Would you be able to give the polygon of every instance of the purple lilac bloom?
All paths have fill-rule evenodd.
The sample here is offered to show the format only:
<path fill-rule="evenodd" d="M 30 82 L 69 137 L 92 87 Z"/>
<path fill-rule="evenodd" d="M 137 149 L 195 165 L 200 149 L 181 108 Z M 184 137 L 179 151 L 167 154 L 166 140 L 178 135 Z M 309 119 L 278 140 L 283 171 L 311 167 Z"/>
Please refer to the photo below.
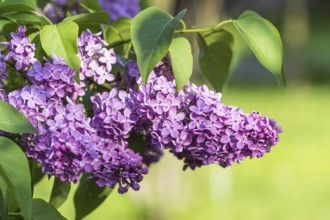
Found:
<path fill-rule="evenodd" d="M 110 20 L 113 21 L 119 18 L 120 17 L 134 17 L 140 10 L 139 4 L 139 0 L 99 0 L 100 3 L 103 9 L 110 14 Z"/>
<path fill-rule="evenodd" d="M 135 106 L 132 98 L 129 93 L 122 90 L 118 90 L 114 87 L 109 93 L 105 92 L 101 94 L 98 94 L 91 98 L 93 104 L 94 116 L 92 119 L 92 126 L 97 129 L 98 133 L 101 137 L 108 138 L 114 140 L 124 138 L 124 139 L 129 137 L 131 132 L 137 121 L 139 119 L 136 113 Z"/>
<path fill-rule="evenodd" d="M 105 46 L 107 45 L 105 41 L 103 41 L 100 36 L 102 33 L 94 34 L 89 30 L 82 33 L 78 40 L 78 46 L 79 56 L 81 60 L 81 65 L 80 78 L 83 84 L 87 76 L 89 77 L 99 84 L 103 84 L 107 82 L 113 81 L 115 79 L 114 75 L 110 73 L 112 69 L 113 64 L 117 63 L 117 59 L 113 49 L 106 49 Z"/>
<path fill-rule="evenodd" d="M 239 162 L 248 157 L 262 157 L 265 152 L 269 152 L 271 147 L 278 142 L 278 134 L 281 130 L 274 120 L 270 119 L 255 112 L 246 114 L 236 107 L 224 105 L 220 100 L 221 94 L 209 90 L 205 85 L 198 87 L 188 82 L 183 91 L 176 92 L 175 87 L 175 83 L 170 67 L 165 59 L 162 64 L 155 68 L 149 77 L 148 83 L 145 85 L 141 83 L 141 78 L 138 82 L 140 89 L 136 95 L 136 100 L 137 112 L 140 118 L 139 123 L 142 125 L 151 124 L 151 126 L 141 126 L 147 136 L 152 139 L 147 147 L 147 152 L 158 152 L 163 149 L 168 149 L 179 158 L 184 160 L 184 170 L 188 167 L 192 169 L 208 164 L 215 163 L 225 167 L 232 165 L 235 162 Z M 155 155 L 156 159 L 148 156 L 147 164 L 159 158 L 158 154 L 150 154 Z"/>
<path fill-rule="evenodd" d="M 18 70 L 22 70 L 27 71 L 31 64 L 33 64 L 36 60 L 34 56 L 35 56 L 35 47 L 34 43 L 30 43 L 30 42 L 29 38 L 25 36 L 26 28 L 25 26 L 20 26 L 18 30 L 18 33 L 11 33 L 12 38 L 9 43 L 2 43 L 7 46 L 8 46 L 8 53 L 5 58 L 6 61 L 14 60 L 15 69 Z"/>
<path fill-rule="evenodd" d="M 6 64 L 5 61 L 4 54 L 3 56 L 1 49 L 0 51 L 0 88 L 5 86 L 4 85 L 4 84 L 3 80 L 7 78 Z"/>
<path fill-rule="evenodd" d="M 76 14 L 85 12 L 83 8 L 80 5 L 80 0 L 71 1 L 65 0 L 53 0 L 46 4 L 47 5 L 43 8 L 43 12 L 53 23 L 57 23 L 61 21 L 66 17 L 66 13 L 68 12 L 73 15 L 77 15 Z"/>
<path fill-rule="evenodd" d="M 27 76 L 29 77 L 30 81 L 36 85 L 42 85 L 45 89 L 47 97 L 51 97 L 56 99 L 61 98 L 68 96 L 73 100 L 76 100 L 78 96 L 84 96 L 84 91 L 81 86 L 79 86 L 73 78 L 77 71 L 70 69 L 68 65 L 61 58 L 57 58 L 54 54 L 52 57 L 53 62 L 48 61 L 43 66 L 37 61 L 33 64 L 33 68 L 27 72 Z"/>
<path fill-rule="evenodd" d="M 115 140 L 96 137 L 86 150 L 82 158 L 85 173 L 92 173 L 92 177 L 100 187 L 106 186 L 113 187 L 117 183 L 119 184 L 118 193 L 126 193 L 130 187 L 134 190 L 139 190 L 140 186 L 138 183 L 143 180 L 143 175 L 148 174 L 148 169 L 142 165 L 142 157 L 138 153 L 134 153 L 131 149 L 129 149 L 126 141 L 122 140 Z"/>

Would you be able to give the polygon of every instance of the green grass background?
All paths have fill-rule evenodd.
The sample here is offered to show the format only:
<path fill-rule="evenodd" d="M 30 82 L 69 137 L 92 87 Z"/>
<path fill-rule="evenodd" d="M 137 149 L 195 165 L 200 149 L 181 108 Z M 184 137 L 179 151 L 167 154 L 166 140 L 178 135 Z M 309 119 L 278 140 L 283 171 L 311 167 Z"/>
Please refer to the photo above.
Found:
<path fill-rule="evenodd" d="M 279 144 L 272 148 L 271 153 L 265 155 L 263 159 L 247 159 L 241 164 L 236 164 L 230 168 L 225 169 L 214 165 L 208 166 L 192 171 L 182 171 L 182 162 L 167 154 L 161 161 L 150 168 L 150 172 L 141 185 L 141 190 L 137 192 L 131 191 L 125 195 L 121 195 L 114 191 L 106 201 L 85 219 L 90 220 L 96 219 L 101 220 L 111 219 L 118 220 L 134 219 L 176 220 L 197 220 L 201 219 L 214 220 L 222 219 L 227 220 L 277 220 L 281 219 L 288 220 L 330 220 L 330 88 L 304 85 L 297 87 L 289 87 L 285 89 L 244 88 L 230 87 L 223 93 L 223 102 L 229 105 L 235 105 L 247 112 L 254 110 L 259 111 L 263 114 L 276 119 L 283 129 Z M 51 185 L 46 178 L 36 187 L 35 196 L 48 200 Z M 71 192 L 70 198 L 60 209 L 61 213 L 69 219 L 74 219 L 74 211 Z"/>

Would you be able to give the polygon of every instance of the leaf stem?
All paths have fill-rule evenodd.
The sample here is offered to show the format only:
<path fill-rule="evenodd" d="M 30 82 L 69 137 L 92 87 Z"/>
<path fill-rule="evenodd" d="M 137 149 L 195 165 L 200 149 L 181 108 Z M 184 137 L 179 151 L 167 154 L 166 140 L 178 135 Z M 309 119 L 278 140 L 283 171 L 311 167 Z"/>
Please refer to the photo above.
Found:
<path fill-rule="evenodd" d="M 230 23 L 233 23 L 233 20 L 229 19 L 231 20 L 226 20 L 220 23 L 213 28 L 213 30 L 218 30 L 222 28 L 224 26 Z"/>
<path fill-rule="evenodd" d="M 181 25 L 182 23 L 182 28 L 181 30 L 177 30 L 173 33 L 178 34 L 192 33 L 205 32 L 216 31 L 220 29 L 227 24 L 231 23 L 234 21 L 232 20 L 227 20 L 220 23 L 214 27 L 208 28 L 196 28 L 186 29 L 186 25 L 185 25 L 184 21 L 180 20 Z M 108 46 L 110 48 L 114 48 L 112 47 L 118 46 L 122 44 L 128 43 L 132 40 L 130 38 L 126 39 L 123 39 L 120 35 L 120 37 L 122 40 L 118 42 L 116 42 Z"/>
<path fill-rule="evenodd" d="M 180 22 L 182 26 L 182 30 L 186 30 L 186 25 L 184 21 L 182 20 L 180 20 Z"/>
<path fill-rule="evenodd" d="M 192 29 L 187 29 L 177 30 L 173 33 L 178 34 L 191 33 L 202 32 L 206 32 L 211 31 L 214 29 L 212 28 L 206 28 L 200 29 L 194 28 Z"/>
<path fill-rule="evenodd" d="M 18 216 L 23 217 L 22 214 L 23 213 L 8 213 L 8 216 Z"/>

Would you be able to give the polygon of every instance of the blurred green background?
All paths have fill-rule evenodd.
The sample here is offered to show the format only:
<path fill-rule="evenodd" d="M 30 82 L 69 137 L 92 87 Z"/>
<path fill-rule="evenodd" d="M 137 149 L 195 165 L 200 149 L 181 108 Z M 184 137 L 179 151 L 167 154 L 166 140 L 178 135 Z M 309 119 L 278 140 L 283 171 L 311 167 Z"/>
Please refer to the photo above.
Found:
<path fill-rule="evenodd" d="M 233 66 L 231 76 L 223 94 L 223 102 L 229 105 L 235 105 L 247 112 L 254 110 L 259 111 L 263 114 L 276 119 L 283 129 L 279 143 L 262 159 L 245 160 L 242 164 L 237 164 L 225 169 L 214 165 L 201 168 L 194 171 L 182 171 L 182 162 L 168 154 L 158 163 L 150 167 L 150 173 L 141 184 L 141 190 L 137 192 L 131 191 L 123 196 L 114 191 L 111 195 L 97 210 L 86 218 L 87 220 L 120 219 L 172 220 L 181 219 L 197 220 L 202 219 L 251 220 L 277 219 L 291 220 L 330 219 L 330 84 L 330 56 L 329 1 L 293 0 L 288 1 L 254 0 L 166 0 L 150 0 L 150 3 L 160 6 L 173 14 L 184 8 L 189 8 L 185 20 L 188 26 L 196 25 L 198 27 L 230 18 L 236 19 L 243 10 L 254 10 L 275 24 L 280 31 L 284 45 L 285 62 L 288 76 L 288 87 L 283 89 L 278 88 L 275 78 L 261 66 L 253 56 L 248 52 L 239 55 L 239 59 Z M 34 196 L 48 199 L 50 192 L 49 180 L 45 179 L 38 185 Z M 69 219 L 74 219 L 73 200 L 69 199 L 59 210 Z M 203 84 L 196 68 L 193 79 Z"/>

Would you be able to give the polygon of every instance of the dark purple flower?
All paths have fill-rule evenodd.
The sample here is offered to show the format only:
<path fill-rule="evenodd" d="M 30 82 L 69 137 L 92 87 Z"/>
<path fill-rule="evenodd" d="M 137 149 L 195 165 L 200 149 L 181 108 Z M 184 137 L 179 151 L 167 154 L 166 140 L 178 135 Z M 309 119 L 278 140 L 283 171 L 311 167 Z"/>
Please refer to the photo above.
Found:
<path fill-rule="evenodd" d="M 0 88 L 5 86 L 4 85 L 4 84 L 3 80 L 7 78 L 6 64 L 5 61 L 4 54 L 3 56 L 1 49 L 0 51 Z"/>
<path fill-rule="evenodd" d="M 113 21 L 119 18 L 120 17 L 134 17 L 140 10 L 139 4 L 139 0 L 99 0 L 100 3 L 103 9 L 110 14 L 110 20 Z"/>

